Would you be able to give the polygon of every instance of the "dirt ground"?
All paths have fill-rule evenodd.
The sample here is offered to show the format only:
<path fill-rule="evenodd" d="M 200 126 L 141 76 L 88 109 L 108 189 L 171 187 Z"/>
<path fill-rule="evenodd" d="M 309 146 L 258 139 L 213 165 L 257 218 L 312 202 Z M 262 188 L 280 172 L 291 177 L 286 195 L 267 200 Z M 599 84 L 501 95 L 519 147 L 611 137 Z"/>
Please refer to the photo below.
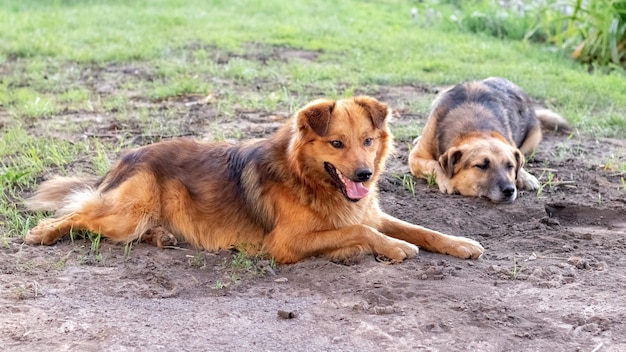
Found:
<path fill-rule="evenodd" d="M 382 208 L 396 217 L 447 233 L 475 238 L 487 249 L 484 257 L 473 262 L 421 251 L 418 257 L 390 266 L 366 255 L 344 264 L 317 257 L 291 265 L 274 265 L 270 261 L 244 257 L 234 252 L 207 253 L 184 246 L 174 249 L 158 249 L 142 243 L 132 245 L 129 255 L 126 247 L 103 242 L 99 251 L 92 251 L 90 240 L 77 238 L 50 247 L 26 246 L 17 239 L 0 248 L 0 351 L 128 351 L 151 350 L 176 351 L 506 351 L 626 351 L 626 306 L 624 296 L 626 281 L 626 190 L 621 172 L 611 166 L 626 162 L 626 141 L 548 134 L 527 168 L 541 179 L 544 187 L 539 194 L 524 192 L 513 204 L 497 205 L 484 200 L 442 194 L 416 179 L 414 193 L 402 181 L 407 172 L 407 138 L 396 142 L 397 149 L 380 184 Z M 241 138 L 265 136 L 284 121 L 284 112 L 240 111 L 235 118 L 222 121 L 212 113 L 212 104 L 194 103 L 199 97 L 189 97 L 174 101 L 150 102 L 163 110 L 175 111 L 182 130 L 200 139 L 211 138 L 210 126 L 219 125 L 222 130 L 236 129 Z M 114 114 L 70 113 L 47 120 L 32 122 L 31 131 L 57 137 L 78 139 L 88 136 L 107 140 L 142 129 L 131 121 L 117 121 Z M 424 120 L 426 116 L 408 112 L 404 104 L 420 96 L 434 97 L 434 89 L 412 86 L 380 87 L 374 95 L 396 109 L 394 125 Z M 110 67 L 100 72 L 89 72 L 110 89 L 127 75 L 141 75 L 141 68 Z M 55 135 L 52 122 L 87 120 L 82 134 L 73 136 Z M 109 94 L 102 86 L 93 85 L 93 91 Z M 86 165 L 67 166 L 88 173 Z M 147 142 L 138 136 L 135 145 Z"/>

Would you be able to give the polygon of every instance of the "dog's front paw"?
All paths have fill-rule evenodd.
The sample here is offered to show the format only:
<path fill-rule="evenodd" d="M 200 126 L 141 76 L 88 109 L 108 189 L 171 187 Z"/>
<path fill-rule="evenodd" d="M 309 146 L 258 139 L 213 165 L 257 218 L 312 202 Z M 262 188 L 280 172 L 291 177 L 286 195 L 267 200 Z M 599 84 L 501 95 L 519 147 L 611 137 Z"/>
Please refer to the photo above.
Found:
<path fill-rule="evenodd" d="M 484 249 L 482 245 L 478 242 L 474 240 L 468 238 L 462 237 L 455 237 L 454 242 L 450 247 L 446 248 L 445 253 L 459 258 L 466 259 L 477 259 L 481 257 L 484 253 Z"/>
<path fill-rule="evenodd" d="M 448 194 L 455 194 L 456 192 L 455 188 L 452 183 L 452 179 L 447 177 L 446 173 L 442 170 L 440 166 L 437 166 L 437 168 L 433 169 L 433 173 L 429 176 L 435 177 L 435 181 L 440 191 L 440 192 Z"/>
<path fill-rule="evenodd" d="M 380 256 L 386 257 L 386 261 L 394 264 L 402 262 L 406 259 L 411 258 L 417 255 L 419 251 L 418 247 L 410 243 L 400 240 L 392 238 L 387 238 L 387 242 L 377 248 L 374 248 L 374 252 Z"/>
<path fill-rule="evenodd" d="M 536 177 L 526 171 L 523 168 L 519 170 L 517 181 L 517 186 L 519 189 L 531 191 L 536 190 L 540 187 L 540 184 Z"/>
<path fill-rule="evenodd" d="M 440 192 L 448 194 L 454 194 L 455 190 L 451 183 L 449 179 L 441 177 L 438 177 L 436 181 L 439 188 Z"/>

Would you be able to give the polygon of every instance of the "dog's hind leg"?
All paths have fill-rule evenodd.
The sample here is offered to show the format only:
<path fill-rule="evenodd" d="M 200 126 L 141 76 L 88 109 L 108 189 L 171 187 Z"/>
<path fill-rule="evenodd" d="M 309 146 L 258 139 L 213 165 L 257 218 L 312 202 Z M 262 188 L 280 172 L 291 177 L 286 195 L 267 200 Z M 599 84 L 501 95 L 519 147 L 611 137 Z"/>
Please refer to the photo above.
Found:
<path fill-rule="evenodd" d="M 158 191 L 154 189 L 154 180 L 149 177 L 136 177 L 128 180 L 117 188 L 103 194 L 99 192 L 87 191 L 81 194 L 74 193 L 69 199 L 77 200 L 66 207 L 67 212 L 62 212 L 63 215 L 57 218 L 41 220 L 39 224 L 30 230 L 25 237 L 25 243 L 51 245 L 64 236 L 73 231 L 85 230 L 100 234 L 116 242 L 128 242 L 138 238 L 149 229 L 155 226 L 160 216 L 160 206 Z"/>
<path fill-rule="evenodd" d="M 527 156 L 534 152 L 538 146 L 542 138 L 542 131 L 540 126 L 534 126 L 528 133 L 526 138 L 518 148 L 523 154 Z M 539 188 L 540 184 L 536 177 L 531 174 L 522 167 L 520 167 L 519 171 L 517 176 L 516 185 L 519 189 L 531 191 Z"/>
<path fill-rule="evenodd" d="M 542 137 L 542 131 L 540 126 L 536 126 L 531 128 L 528 133 L 525 139 L 518 148 L 526 157 L 535 151 L 541 141 Z"/>
<path fill-rule="evenodd" d="M 59 218 L 47 219 L 43 219 L 25 235 L 24 242 L 27 244 L 31 244 L 52 245 L 65 235 L 70 233 L 74 229 L 72 225 L 71 218 L 74 214 L 72 213 Z M 69 223 L 69 227 L 65 226 Z"/>
<path fill-rule="evenodd" d="M 116 242 L 128 242 L 138 237 L 150 227 L 147 221 L 136 218 L 127 212 L 116 210 L 109 208 L 88 206 L 87 207 L 57 218 L 41 220 L 38 225 L 31 229 L 25 237 L 24 241 L 28 244 L 34 244 L 51 245 L 58 241 L 59 239 L 73 231 L 87 230 L 91 232 L 100 234 Z"/>

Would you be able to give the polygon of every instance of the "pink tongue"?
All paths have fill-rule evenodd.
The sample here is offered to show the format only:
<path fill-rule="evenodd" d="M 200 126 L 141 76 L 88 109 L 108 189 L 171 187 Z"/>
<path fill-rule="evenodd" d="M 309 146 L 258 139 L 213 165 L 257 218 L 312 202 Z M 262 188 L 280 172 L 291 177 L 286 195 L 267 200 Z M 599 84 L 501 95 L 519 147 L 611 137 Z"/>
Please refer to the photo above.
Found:
<path fill-rule="evenodd" d="M 356 183 L 349 180 L 345 180 L 346 189 L 348 197 L 352 199 L 360 199 L 367 195 L 369 191 L 366 187 L 364 187 L 362 183 Z"/>

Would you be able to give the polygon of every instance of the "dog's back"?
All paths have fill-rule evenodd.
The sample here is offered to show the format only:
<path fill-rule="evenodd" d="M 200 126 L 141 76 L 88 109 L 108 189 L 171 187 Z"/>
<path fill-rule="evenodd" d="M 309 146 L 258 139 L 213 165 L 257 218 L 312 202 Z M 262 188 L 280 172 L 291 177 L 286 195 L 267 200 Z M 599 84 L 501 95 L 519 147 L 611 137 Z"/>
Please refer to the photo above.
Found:
<path fill-rule="evenodd" d="M 523 143 L 529 131 L 537 127 L 539 122 L 530 104 L 530 100 L 521 88 L 503 78 L 489 78 L 483 81 L 475 81 L 459 84 L 441 93 L 434 102 L 430 117 L 437 126 L 435 137 L 439 145 L 439 151 L 446 151 L 458 136 L 477 131 L 496 131 L 506 138 L 518 147 Z"/>
<path fill-rule="evenodd" d="M 270 171 L 271 167 L 258 166 L 264 162 L 260 155 L 268 155 L 268 141 L 258 141 L 234 145 L 226 143 L 200 143 L 191 140 L 181 139 L 165 141 L 126 152 L 106 176 L 100 180 L 59 177 L 44 182 L 28 203 L 29 209 L 55 211 L 58 216 L 64 216 L 80 210 L 89 215 L 102 231 L 114 241 L 128 241 L 136 238 L 153 226 L 165 226 L 179 237 L 196 246 L 211 249 L 227 248 L 234 243 L 259 243 L 263 235 L 272 230 L 274 218 L 272 211 L 261 198 L 261 193 L 266 191 L 268 184 L 280 181 Z M 218 228 L 233 236 L 204 236 Z M 266 171 L 262 176 L 258 171 L 262 168 Z"/>

